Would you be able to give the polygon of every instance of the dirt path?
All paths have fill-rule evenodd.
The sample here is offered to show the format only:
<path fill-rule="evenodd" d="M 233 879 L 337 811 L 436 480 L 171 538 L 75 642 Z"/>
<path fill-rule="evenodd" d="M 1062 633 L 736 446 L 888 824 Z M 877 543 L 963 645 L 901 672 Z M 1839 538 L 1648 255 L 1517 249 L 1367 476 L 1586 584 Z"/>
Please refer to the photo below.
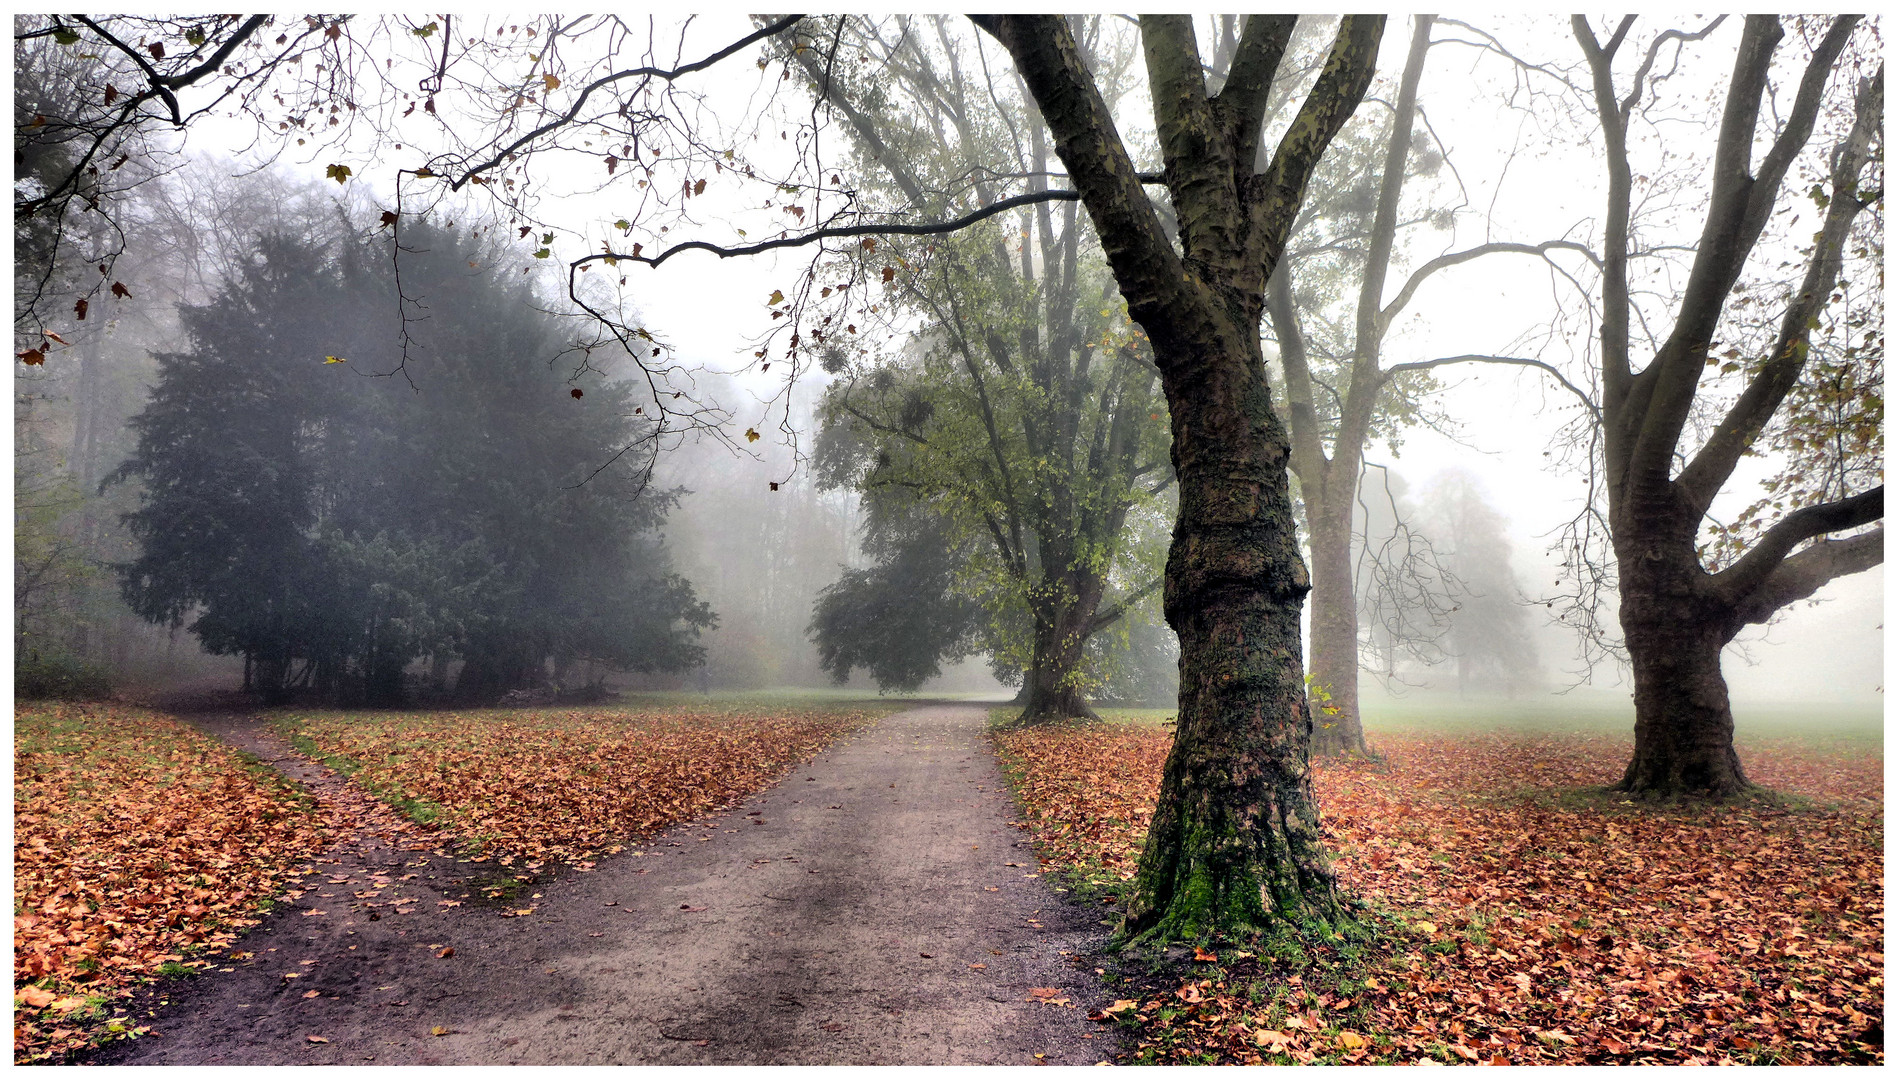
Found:
<path fill-rule="evenodd" d="M 1034 1064 L 1091 1064 L 1112 1058 L 1113 1036 L 1084 1017 L 1105 1000 L 1085 956 L 1102 938 L 1097 915 L 1067 903 L 1039 876 L 1025 834 L 1009 824 L 1014 807 L 983 736 L 985 709 L 959 706 L 920 708 L 886 718 L 739 807 L 672 830 L 643 847 L 541 888 L 532 915 L 510 918 L 461 898 L 455 861 L 384 844 L 380 856 L 334 854 L 330 873 L 239 945 L 254 958 L 177 985 L 150 1023 L 157 1034 L 113 1049 L 96 1060 L 111 1064 Z"/>

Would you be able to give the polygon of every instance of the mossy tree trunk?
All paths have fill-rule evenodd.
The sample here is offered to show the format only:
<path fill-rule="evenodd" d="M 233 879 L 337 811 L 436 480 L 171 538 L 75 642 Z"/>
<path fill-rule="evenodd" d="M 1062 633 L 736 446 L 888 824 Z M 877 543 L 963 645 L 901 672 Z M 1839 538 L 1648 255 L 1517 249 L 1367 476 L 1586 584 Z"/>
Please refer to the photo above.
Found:
<path fill-rule="evenodd" d="M 1089 212 L 1129 310 L 1153 344 L 1170 415 L 1180 505 L 1165 577 L 1164 610 L 1181 641 L 1181 693 L 1175 741 L 1122 930 L 1128 938 L 1186 938 L 1267 928 L 1281 921 L 1336 915 L 1338 898 L 1323 855 L 1308 774 L 1309 721 L 1304 690 L 1299 613 L 1310 580 L 1298 551 L 1289 493 L 1287 431 L 1273 407 L 1258 338 L 1265 290 L 1318 159 L 1368 88 L 1384 19 L 1346 16 L 1321 75 L 1264 169 L 1254 169 L 1269 92 L 1296 18 L 1254 15 L 1246 24 L 1221 90 L 1210 96 L 1190 17 L 1143 16 L 1143 46 L 1180 247 L 1168 240 L 1065 21 L 1057 16 L 983 16 L 976 20 L 1008 49 L 1054 135 L 1056 150 Z"/>

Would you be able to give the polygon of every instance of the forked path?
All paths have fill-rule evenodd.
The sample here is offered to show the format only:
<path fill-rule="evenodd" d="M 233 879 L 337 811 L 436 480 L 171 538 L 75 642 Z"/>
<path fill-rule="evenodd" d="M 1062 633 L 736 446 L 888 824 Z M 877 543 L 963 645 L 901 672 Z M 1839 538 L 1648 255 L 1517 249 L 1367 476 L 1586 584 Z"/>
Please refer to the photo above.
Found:
<path fill-rule="evenodd" d="M 986 709 L 947 705 L 897 713 L 837 745 L 744 805 L 676 828 L 638 849 L 544 886 L 530 916 L 504 918 L 492 908 L 446 906 L 425 889 L 408 910 L 371 921 L 362 905 L 348 910 L 353 878 L 298 902 L 334 910 L 316 917 L 284 911 L 239 945 L 255 958 L 179 987 L 150 1023 L 157 1033 L 101 1057 L 123 1064 L 1036 1064 L 1091 1064 L 1113 1058 L 1113 1035 L 1084 1017 L 1103 1000 L 1085 954 L 1102 939 L 1097 915 L 1070 904 L 1036 873 L 1035 861 L 984 735 Z M 452 862 L 416 860 L 409 893 Z"/>

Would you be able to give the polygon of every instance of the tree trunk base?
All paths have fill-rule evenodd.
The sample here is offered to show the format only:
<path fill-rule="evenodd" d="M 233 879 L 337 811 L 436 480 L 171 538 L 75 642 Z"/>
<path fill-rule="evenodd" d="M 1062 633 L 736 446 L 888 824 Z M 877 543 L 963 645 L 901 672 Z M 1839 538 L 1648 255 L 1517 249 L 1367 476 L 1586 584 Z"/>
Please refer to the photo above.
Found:
<path fill-rule="evenodd" d="M 1315 757 L 1367 757 L 1371 756 L 1364 738 L 1361 725 L 1355 722 L 1345 722 L 1343 718 L 1326 718 L 1320 712 L 1314 719 L 1314 729 L 1311 744 L 1311 755 Z M 1333 720 L 1328 725 L 1327 719 Z"/>
<path fill-rule="evenodd" d="M 1031 725 L 1069 719 L 1099 720 L 1100 716 L 1079 693 L 1069 690 L 1043 694 L 1031 694 L 1017 723 L 1021 725 Z"/>
<path fill-rule="evenodd" d="M 1728 800 L 1761 790 L 1745 777 L 1736 752 L 1729 746 L 1723 752 L 1702 759 L 1663 761 L 1645 760 L 1639 755 L 1629 764 L 1622 779 L 1611 790 L 1645 799 L 1694 799 L 1716 801 Z"/>

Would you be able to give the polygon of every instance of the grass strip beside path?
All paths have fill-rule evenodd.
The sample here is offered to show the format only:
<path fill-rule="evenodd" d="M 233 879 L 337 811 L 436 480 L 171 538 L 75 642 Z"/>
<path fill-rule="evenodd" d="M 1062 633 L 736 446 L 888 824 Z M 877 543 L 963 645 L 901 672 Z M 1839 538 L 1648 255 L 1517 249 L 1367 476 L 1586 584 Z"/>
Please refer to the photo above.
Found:
<path fill-rule="evenodd" d="M 173 718 L 120 704 L 43 703 L 15 709 L 15 1062 L 53 1060 L 99 1039 L 137 1034 L 129 1019 L 112 1017 L 113 1005 L 151 977 L 209 966 L 198 953 L 227 944 L 257 920 L 293 869 L 325 848 L 332 831 L 306 798 L 270 771 Z"/>
<path fill-rule="evenodd" d="M 369 713 L 324 711 L 281 714 L 276 720 L 300 742 L 390 803 L 447 832 L 443 840 L 509 866 L 516 860 L 576 864 L 620 850 L 622 846 L 762 789 L 833 742 L 895 707 L 872 704 L 771 710 L 761 707 L 673 707 L 616 709 L 477 710 L 464 712 Z"/>
<path fill-rule="evenodd" d="M 1107 1019 L 1139 1026 L 1137 1059 L 1158 1062 L 1482 1062 L 1534 1064 L 1719 1062 L 1829 1064 L 1883 1062 L 1882 764 L 1877 758 L 1780 740 L 1742 750 L 1750 776 L 1791 795 L 1712 808 L 1642 806 L 1601 793 L 1627 758 L 1626 736 L 1475 733 L 1386 735 L 1375 740 L 1386 761 L 1319 762 L 1314 780 L 1338 877 L 1382 935 L 1372 942 L 1205 942 L 1193 978 L 1128 986 L 1129 999 Z M 1096 879 L 1098 893 L 1131 876 L 1155 798 L 1171 733 L 1148 724 L 1073 724 L 999 733 L 1037 839 L 1050 862 Z"/>

